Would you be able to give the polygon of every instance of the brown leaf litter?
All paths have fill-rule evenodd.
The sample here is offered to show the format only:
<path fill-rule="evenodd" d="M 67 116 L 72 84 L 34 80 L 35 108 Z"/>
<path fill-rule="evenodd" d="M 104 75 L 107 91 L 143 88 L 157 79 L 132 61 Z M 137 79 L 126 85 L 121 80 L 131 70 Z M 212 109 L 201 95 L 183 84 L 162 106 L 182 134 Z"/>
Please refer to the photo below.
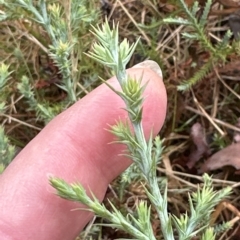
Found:
<path fill-rule="evenodd" d="M 202 125 L 199 123 L 195 123 L 191 128 L 191 138 L 195 146 L 195 149 L 190 153 L 189 158 L 187 165 L 190 169 L 204 156 L 209 156 L 210 154 L 210 149 L 208 144 L 207 143 Z"/>
<path fill-rule="evenodd" d="M 199 172 L 201 173 L 210 171 L 215 170 L 221 168 L 225 166 L 232 166 L 238 170 L 240 170 L 240 143 L 235 143 L 237 144 L 233 144 L 217 152 L 210 157 L 202 166 Z"/>
<path fill-rule="evenodd" d="M 214 154 L 201 166 L 200 173 L 206 172 L 214 170 L 221 168 L 225 166 L 231 166 L 235 168 L 236 170 L 240 170 L 240 132 L 235 131 L 234 136 L 234 143 L 219 151 Z M 239 127 L 240 125 L 240 117 L 236 126 Z"/>

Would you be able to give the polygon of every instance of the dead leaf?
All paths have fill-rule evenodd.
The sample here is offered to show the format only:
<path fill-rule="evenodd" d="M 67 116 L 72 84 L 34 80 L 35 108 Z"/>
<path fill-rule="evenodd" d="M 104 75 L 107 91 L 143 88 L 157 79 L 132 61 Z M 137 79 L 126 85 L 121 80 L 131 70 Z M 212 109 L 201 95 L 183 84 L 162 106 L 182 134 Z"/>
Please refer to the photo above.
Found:
<path fill-rule="evenodd" d="M 240 143 L 235 143 L 237 144 L 233 144 L 221 150 L 214 154 L 204 163 L 199 172 L 200 173 L 207 172 L 213 170 L 215 170 L 221 168 L 225 166 L 232 166 L 236 169 L 239 170 L 240 168 Z"/>
<path fill-rule="evenodd" d="M 210 149 L 206 141 L 206 140 L 203 128 L 200 123 L 195 123 L 191 128 L 191 137 L 194 144 L 195 145 L 195 149 L 190 153 L 189 158 L 187 165 L 190 169 L 205 155 L 209 156 L 210 152 Z"/>

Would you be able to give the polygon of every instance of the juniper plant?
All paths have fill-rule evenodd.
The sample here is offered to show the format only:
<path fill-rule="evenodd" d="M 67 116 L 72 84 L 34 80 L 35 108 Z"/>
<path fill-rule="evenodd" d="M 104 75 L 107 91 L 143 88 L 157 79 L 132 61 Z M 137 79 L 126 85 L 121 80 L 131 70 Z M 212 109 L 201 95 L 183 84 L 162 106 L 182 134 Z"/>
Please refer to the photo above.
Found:
<path fill-rule="evenodd" d="M 222 40 L 218 43 L 214 45 L 212 43 L 208 36 L 206 27 L 207 23 L 208 16 L 211 9 L 212 0 L 207 0 L 201 16 L 199 18 L 198 15 L 200 9 L 198 1 L 194 1 L 193 5 L 190 9 L 184 0 L 179 0 L 180 7 L 186 16 L 185 18 L 181 17 L 174 17 L 176 18 L 171 17 L 163 19 L 163 23 L 183 25 L 186 26 L 185 32 L 181 35 L 190 41 L 194 41 L 197 40 L 200 44 L 203 49 L 210 53 L 210 58 L 189 80 L 185 80 L 179 87 L 178 85 L 178 90 L 184 91 L 187 90 L 201 80 L 208 74 L 215 64 L 226 61 L 226 57 L 231 53 L 236 52 L 236 46 L 234 45 L 230 46 L 229 41 L 232 35 L 231 30 L 227 31 Z"/>
<path fill-rule="evenodd" d="M 110 203 L 112 210 L 111 212 L 93 196 L 89 197 L 80 183 L 68 184 L 64 180 L 54 177 L 50 178 L 50 183 L 57 191 L 57 193 L 60 197 L 85 204 L 92 212 L 110 222 L 109 226 L 123 230 L 130 234 L 137 239 L 156 239 L 150 222 L 151 208 L 155 208 L 158 214 L 161 224 L 161 228 L 164 239 L 169 240 L 178 239 L 183 240 L 187 240 L 198 234 L 202 239 L 206 240 L 215 239 L 214 231 L 210 226 L 210 214 L 216 204 L 217 204 L 230 193 L 231 189 L 227 188 L 220 191 L 214 191 L 211 185 L 211 178 L 206 175 L 204 177 L 204 183 L 202 189 L 199 185 L 198 191 L 189 196 L 190 213 L 179 217 L 175 216 L 171 216 L 168 212 L 167 191 L 167 185 L 163 188 L 158 186 L 156 171 L 157 165 L 161 158 L 162 148 L 162 142 L 158 136 L 154 140 L 151 136 L 148 141 L 144 138 L 142 123 L 142 114 L 143 92 L 146 86 L 141 84 L 141 79 L 135 79 L 127 75 L 126 66 L 136 46 L 137 42 L 130 45 L 126 39 L 119 44 L 118 41 L 118 26 L 113 25 L 113 29 L 111 30 L 107 21 L 101 27 L 93 28 L 93 33 L 99 41 L 93 44 L 93 50 L 88 55 L 97 61 L 111 68 L 116 76 L 121 86 L 122 90 L 118 91 L 114 89 L 106 83 L 112 90 L 124 100 L 133 131 L 131 129 L 129 123 L 120 121 L 109 130 L 118 138 L 117 142 L 125 144 L 128 150 L 125 154 L 131 158 L 138 169 L 143 181 L 146 181 L 147 185 L 145 189 L 147 195 L 152 205 L 148 207 L 146 202 L 141 201 L 136 209 L 136 215 L 130 214 L 125 216 Z M 159 189 L 166 189 L 162 191 Z"/>
<path fill-rule="evenodd" d="M 27 103 L 29 104 L 29 110 L 35 110 L 38 118 L 45 121 L 45 123 L 47 123 L 57 115 L 61 110 L 62 109 L 60 104 L 58 105 L 56 104 L 53 106 L 52 107 L 48 106 L 48 103 L 39 103 L 35 95 L 28 77 L 27 76 L 23 76 L 20 83 L 18 83 L 17 87 L 20 93 L 27 99 Z"/>
<path fill-rule="evenodd" d="M 11 162 L 15 155 L 16 151 L 14 146 L 10 144 L 10 142 L 7 136 L 4 132 L 4 129 L 1 125 L 0 128 L 0 175 L 8 165 Z"/>
<path fill-rule="evenodd" d="M 0 173 L 2 173 L 6 167 L 11 161 L 13 158 L 15 154 L 15 147 L 11 145 L 9 140 L 7 136 L 6 136 L 4 132 L 4 128 L 0 125 Z M 9 66 L 1 62 L 0 67 L 0 115 L 5 112 L 7 107 L 5 103 L 6 103 L 6 97 L 8 92 L 7 88 L 9 84 L 7 84 L 11 74 L 11 71 L 9 71 Z"/>
<path fill-rule="evenodd" d="M 98 12 L 94 6 L 92 5 L 96 3 L 93 0 L 89 1 L 83 0 L 79 2 L 78 0 L 53 2 L 42 0 L 38 1 L 26 0 L 18 0 L 14 1 L 10 0 L 0 1 L 4 11 L 1 11 L 0 16 L 0 21 L 12 20 L 13 19 L 22 19 L 27 20 L 31 23 L 42 26 L 46 33 L 47 39 L 41 39 L 42 37 L 28 26 L 25 27 L 29 30 L 28 35 L 30 39 L 36 38 L 36 42 L 40 42 L 39 44 L 44 51 L 47 52 L 49 57 L 53 60 L 59 71 L 59 75 L 61 75 L 61 81 L 57 86 L 67 92 L 67 98 L 64 105 L 68 106 L 77 101 L 79 90 L 77 86 L 80 78 L 80 73 L 83 69 L 87 70 L 82 57 L 82 53 L 88 46 L 85 40 L 84 44 L 82 38 L 86 33 L 89 25 L 99 17 Z M 79 68 L 79 63 L 81 59 L 81 71 Z M 54 110 L 48 113 L 49 117 Z M 44 109 L 50 109 L 48 105 Z M 42 46 L 48 44 L 48 47 Z M 28 75 L 29 79 L 31 74 Z M 88 61 L 88 67 L 90 65 Z"/>
<path fill-rule="evenodd" d="M 11 74 L 11 71 L 9 71 L 9 65 L 7 65 L 3 63 L 1 63 L 0 66 L 0 113 L 4 112 L 6 108 L 5 104 L 6 100 L 6 96 L 8 91 L 7 90 L 7 84 Z"/>

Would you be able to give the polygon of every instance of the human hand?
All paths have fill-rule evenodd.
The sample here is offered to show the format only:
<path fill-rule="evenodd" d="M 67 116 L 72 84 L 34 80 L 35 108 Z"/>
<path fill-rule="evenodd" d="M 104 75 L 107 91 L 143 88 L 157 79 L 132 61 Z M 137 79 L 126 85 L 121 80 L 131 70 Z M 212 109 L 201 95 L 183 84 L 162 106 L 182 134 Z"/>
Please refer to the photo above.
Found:
<path fill-rule="evenodd" d="M 91 213 L 87 211 L 74 209 L 84 208 L 83 205 L 62 199 L 54 194 L 54 190 L 49 184 L 48 180 L 49 176 L 56 176 L 70 182 L 80 182 L 86 189 L 90 190 L 98 199 L 102 200 L 106 191 L 108 184 L 130 165 L 131 161 L 123 156 L 118 156 L 125 147 L 118 144 L 107 144 L 114 140 L 114 136 L 106 130 L 118 120 L 127 118 L 127 112 L 123 110 L 124 106 L 123 100 L 103 84 L 51 121 L 17 156 L 0 177 L 0 235 L 2 240 L 26 240 L 30 239 L 47 240 L 73 240 L 92 217 Z M 166 112 L 166 92 L 161 78 L 145 63 L 135 68 L 128 69 L 128 74 L 138 79 L 143 75 L 143 83 L 149 81 L 144 94 L 145 98 L 143 109 L 143 124 L 145 133 L 148 137 L 152 129 L 154 136 L 158 133 L 163 123 Z M 115 77 L 108 80 L 112 86 L 119 89 L 119 85 Z"/>

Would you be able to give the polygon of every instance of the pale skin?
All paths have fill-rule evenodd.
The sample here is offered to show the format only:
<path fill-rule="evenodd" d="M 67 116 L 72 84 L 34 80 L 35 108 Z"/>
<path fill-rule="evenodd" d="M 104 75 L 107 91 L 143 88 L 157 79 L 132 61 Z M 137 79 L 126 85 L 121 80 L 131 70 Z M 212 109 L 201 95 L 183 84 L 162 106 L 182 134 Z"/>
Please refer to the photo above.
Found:
<path fill-rule="evenodd" d="M 105 85 L 103 84 L 51 121 L 17 156 L 0 177 L 0 235 L 2 240 L 26 240 L 30 239 L 47 240 L 73 240 L 93 216 L 87 211 L 75 209 L 84 207 L 83 205 L 62 199 L 55 195 L 55 191 L 49 184 L 48 180 L 49 176 L 56 176 L 64 179 L 70 183 L 78 181 L 87 189 L 92 191 L 97 198 L 102 200 L 106 191 L 108 184 L 131 164 L 131 160 L 119 155 L 124 147 L 118 144 L 108 144 L 114 140 L 114 136 L 105 129 L 114 124 L 116 119 L 127 119 L 127 113 L 123 110 L 124 104 L 122 100 Z M 166 92 L 161 78 L 152 69 L 145 68 L 132 68 L 127 71 L 129 75 L 139 78 L 143 75 L 143 83 L 149 81 L 148 85 L 144 93 L 145 98 L 143 116 L 143 124 L 145 133 L 148 137 L 152 129 L 155 136 L 161 128 L 165 118 L 166 110 Z M 113 87 L 119 88 L 117 80 L 114 76 L 108 81 Z"/>

